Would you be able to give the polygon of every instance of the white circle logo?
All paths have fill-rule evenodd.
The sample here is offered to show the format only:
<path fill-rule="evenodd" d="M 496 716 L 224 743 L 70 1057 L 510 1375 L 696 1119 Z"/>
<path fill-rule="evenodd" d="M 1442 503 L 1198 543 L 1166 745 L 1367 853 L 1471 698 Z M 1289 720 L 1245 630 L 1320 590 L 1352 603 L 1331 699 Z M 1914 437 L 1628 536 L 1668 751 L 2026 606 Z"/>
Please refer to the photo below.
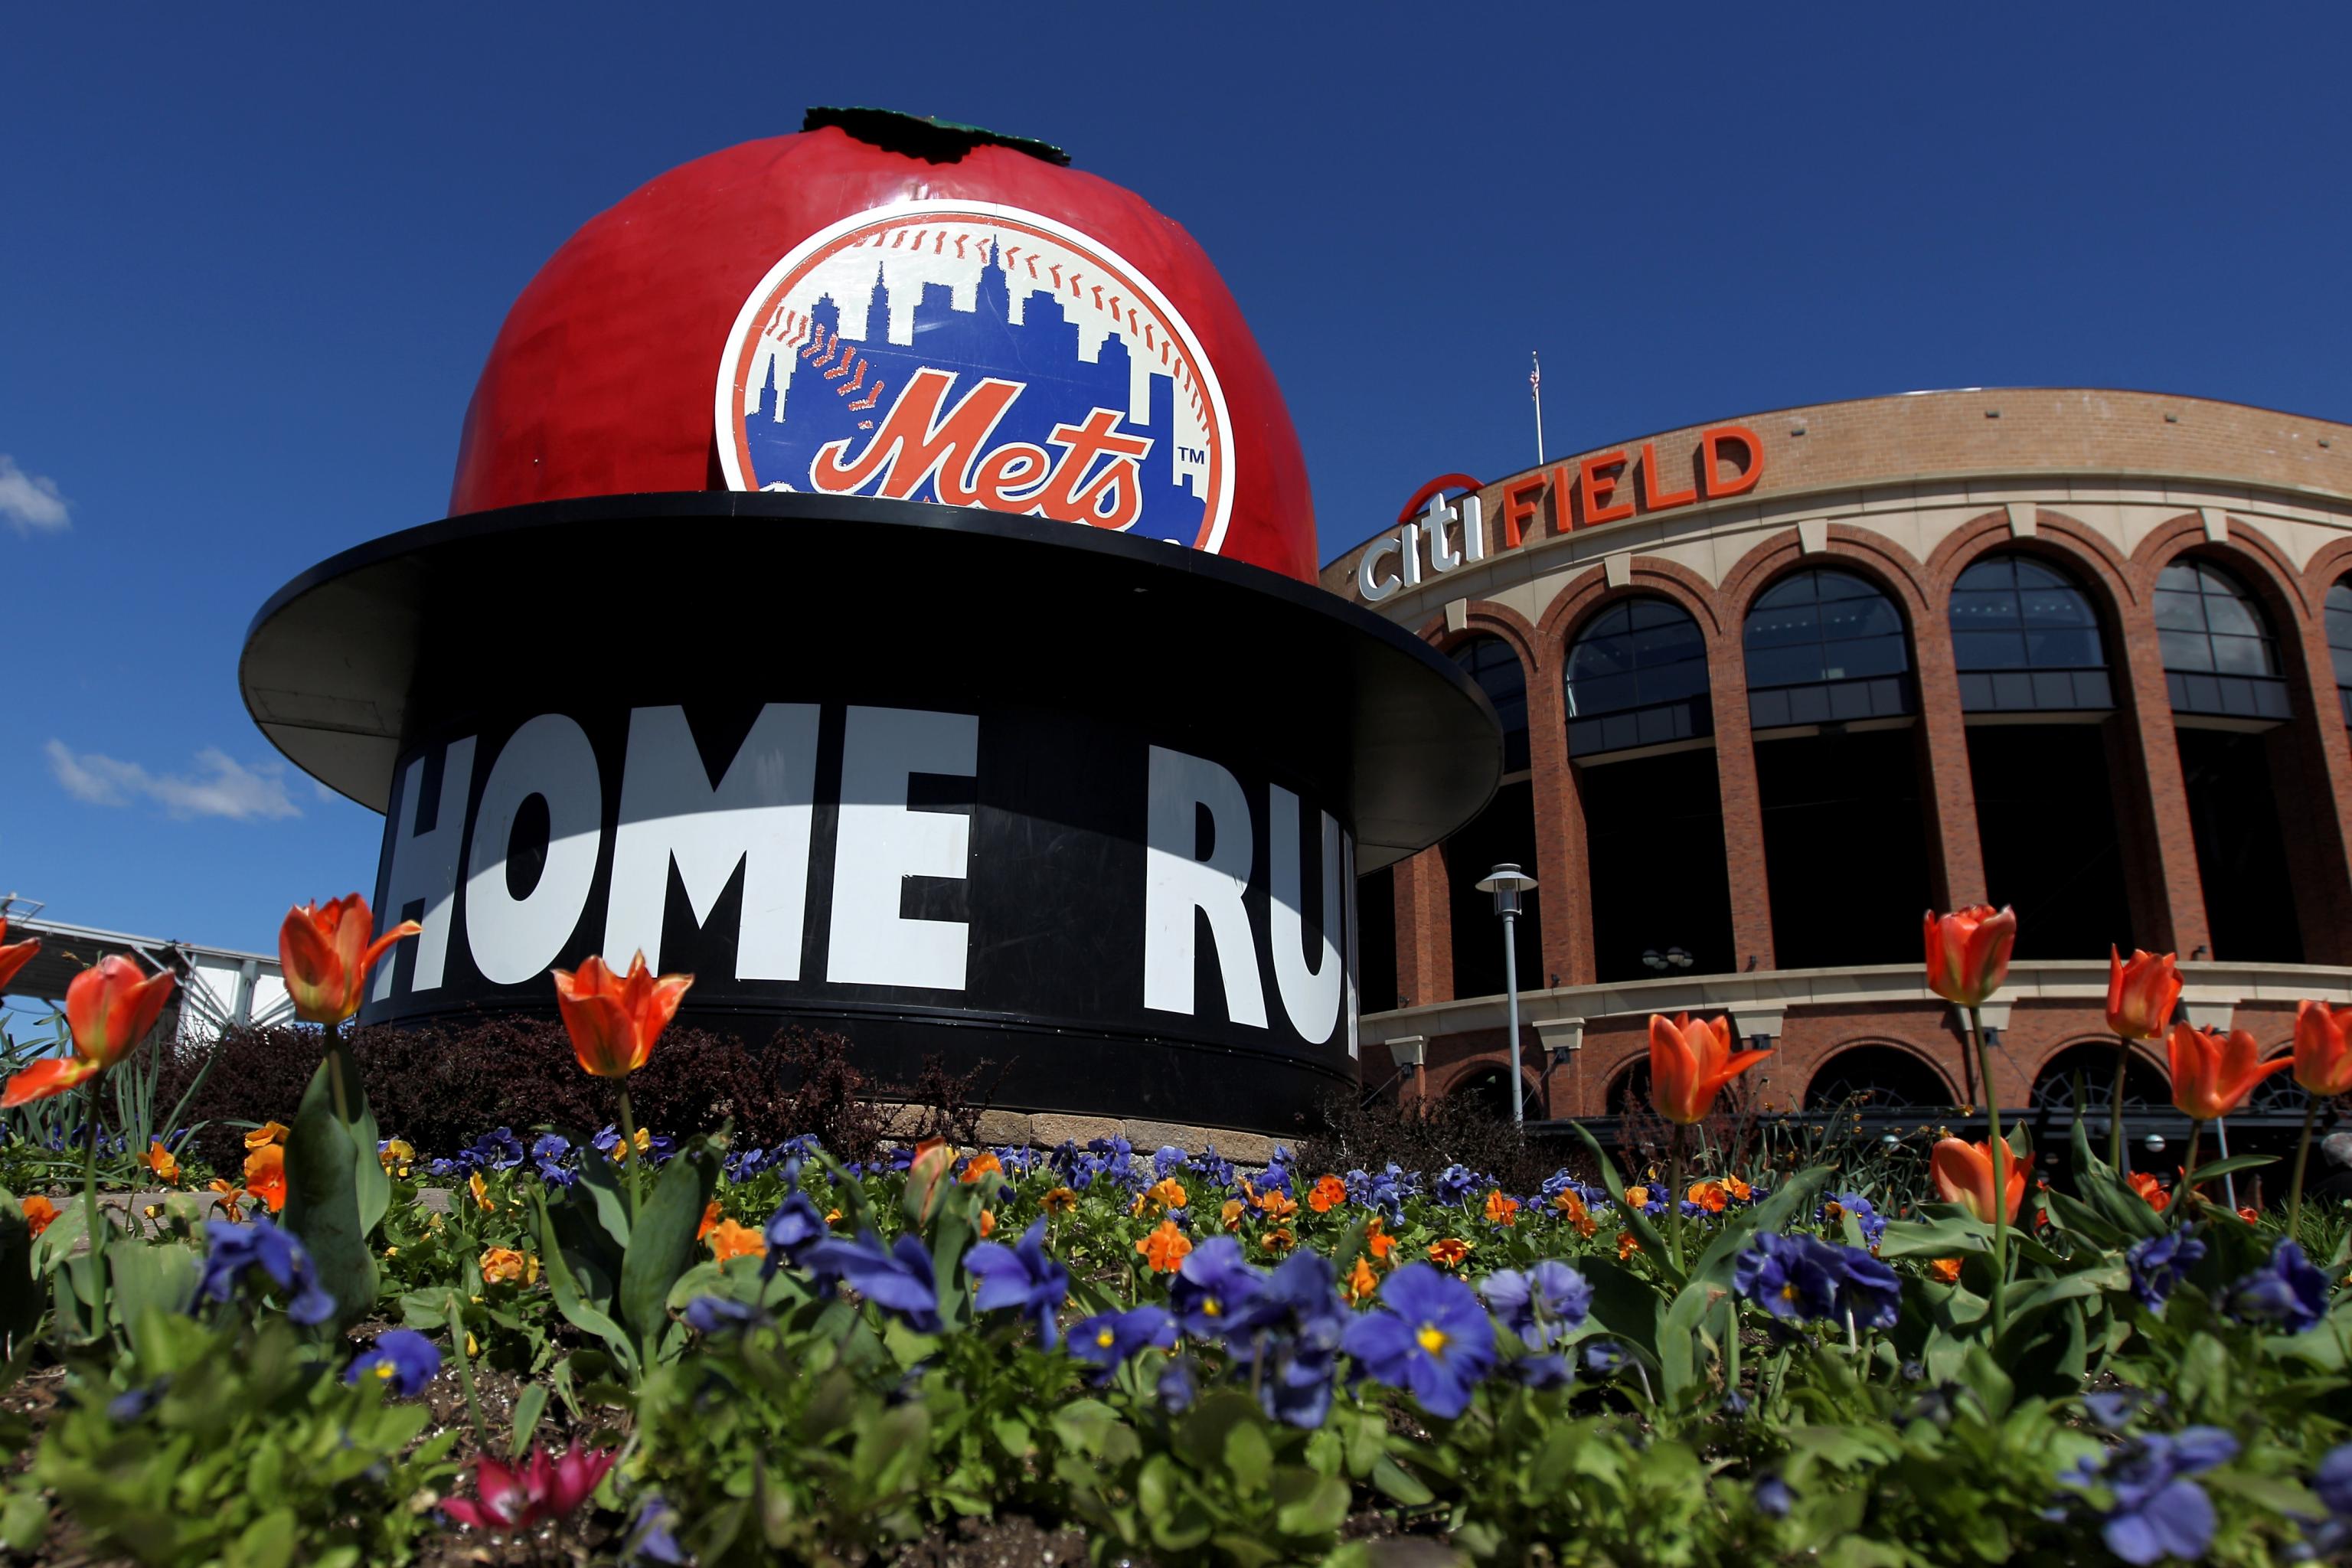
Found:
<path fill-rule="evenodd" d="M 1108 248 L 1066 226 L 1020 209 L 974 202 L 921 199 L 855 216 L 815 234 L 778 262 L 745 303 L 728 341 L 716 387 L 717 446 L 730 487 L 913 500 L 1038 516 L 1219 550 L 1231 511 L 1234 458 L 1230 420 L 1214 374 L 1192 331 L 1157 289 Z"/>

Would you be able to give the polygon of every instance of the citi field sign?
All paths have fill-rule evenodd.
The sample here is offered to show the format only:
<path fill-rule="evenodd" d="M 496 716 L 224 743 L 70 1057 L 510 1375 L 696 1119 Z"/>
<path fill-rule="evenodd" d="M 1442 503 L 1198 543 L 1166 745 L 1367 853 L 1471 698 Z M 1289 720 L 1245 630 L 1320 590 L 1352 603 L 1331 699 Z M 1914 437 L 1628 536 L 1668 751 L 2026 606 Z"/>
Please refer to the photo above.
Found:
<path fill-rule="evenodd" d="M 593 953 L 696 975 L 682 1016 L 762 1045 L 780 1027 L 837 1029 L 878 1080 L 909 1082 L 925 1058 L 1003 1068 L 998 1104 L 1276 1130 L 1356 1076 L 1356 876 L 1430 844 L 1478 811 L 1499 776 L 1500 733 L 1475 687 L 1419 641 L 1315 585 L 1312 503 L 1287 412 L 1234 300 L 1188 236 L 1130 193 L 1068 169 L 1053 149 L 897 115 L 816 110 L 806 132 L 714 153 L 652 183 L 580 229 L 510 310 L 467 411 L 448 518 L 351 549 L 294 579 L 256 618 L 240 670 L 247 705 L 268 738 L 320 781 L 385 814 L 374 908 L 425 928 L 378 972 L 362 1021 L 415 1026 L 553 1011 L 549 973 Z"/>

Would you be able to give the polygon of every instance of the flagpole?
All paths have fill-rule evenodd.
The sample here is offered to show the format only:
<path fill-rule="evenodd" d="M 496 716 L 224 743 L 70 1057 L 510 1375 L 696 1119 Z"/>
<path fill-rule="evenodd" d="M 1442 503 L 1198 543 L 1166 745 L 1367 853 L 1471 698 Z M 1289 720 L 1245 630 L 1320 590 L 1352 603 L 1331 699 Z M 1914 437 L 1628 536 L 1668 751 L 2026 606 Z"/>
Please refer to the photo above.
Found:
<path fill-rule="evenodd" d="M 1545 462 L 1545 448 L 1542 422 L 1540 393 L 1540 369 L 1539 355 L 1531 350 L 1532 369 L 1530 375 L 1531 393 L 1534 404 L 1538 468 Z"/>

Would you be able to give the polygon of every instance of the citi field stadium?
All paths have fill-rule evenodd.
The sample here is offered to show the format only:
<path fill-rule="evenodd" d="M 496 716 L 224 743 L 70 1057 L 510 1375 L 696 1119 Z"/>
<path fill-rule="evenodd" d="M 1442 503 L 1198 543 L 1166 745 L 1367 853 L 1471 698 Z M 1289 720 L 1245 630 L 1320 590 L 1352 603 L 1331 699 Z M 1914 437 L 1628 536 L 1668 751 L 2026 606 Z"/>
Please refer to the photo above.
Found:
<path fill-rule="evenodd" d="M 1959 1118 L 1984 1100 L 1955 1010 L 1924 989 L 1921 914 L 1983 902 L 2016 907 L 2020 932 L 2009 984 L 1990 1008 L 1998 1103 L 2038 1118 L 2111 1097 L 2116 1048 L 2103 1013 L 2110 946 L 2179 954 L 2189 1022 L 2252 1029 L 2268 1055 L 2285 1047 L 2297 997 L 2352 994 L 2352 426 L 2230 404 L 2123 391 L 1950 391 L 1790 409 L 1616 443 L 1486 484 L 1457 474 L 1426 488 L 1394 526 L 1326 566 L 1323 583 L 1446 652 L 1484 687 L 1507 731 L 1503 787 L 1478 820 L 1361 886 L 1365 1074 L 1432 1094 L 1507 1095 L 1502 926 L 1475 882 L 1513 861 L 1538 879 L 1516 929 L 1528 1117 L 1640 1113 L 1650 1014 L 1727 1015 L 1743 1042 L 1774 1049 L 1746 1093 L 1756 1109 L 1853 1107 L 1891 1125 Z M 2136 1137 L 2176 1135 L 2160 1043 L 2137 1056 L 2124 1090 Z M 2296 1093 L 2276 1074 L 2231 1131 L 2252 1144 L 2267 1119 L 2299 1120 Z"/>

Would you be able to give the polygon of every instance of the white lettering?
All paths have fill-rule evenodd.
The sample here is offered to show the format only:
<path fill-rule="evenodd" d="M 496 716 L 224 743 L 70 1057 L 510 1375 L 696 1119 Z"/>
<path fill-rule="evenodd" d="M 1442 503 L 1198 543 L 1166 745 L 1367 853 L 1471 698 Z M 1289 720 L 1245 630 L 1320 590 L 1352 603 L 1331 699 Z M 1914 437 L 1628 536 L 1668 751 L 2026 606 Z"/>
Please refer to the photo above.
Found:
<path fill-rule="evenodd" d="M 402 774 L 399 795 L 388 813 L 391 842 L 381 918 L 384 924 L 395 923 L 410 902 L 423 900 L 422 933 L 416 941 L 410 992 L 436 990 L 442 983 L 452 918 L 457 868 L 471 782 L 476 737 L 467 736 L 446 747 L 436 825 L 429 832 L 418 833 L 425 756 L 415 758 Z M 396 968 L 397 948 L 378 967 L 372 994 L 374 1001 L 389 997 Z"/>
<path fill-rule="evenodd" d="M 1212 762 L 1153 745 L 1150 751 L 1147 826 L 1144 1006 L 1185 1015 L 1194 1014 L 1195 910 L 1206 914 L 1223 983 L 1227 1013 L 1234 1022 L 1262 1028 L 1268 1024 L 1254 942 L 1244 900 L 1253 854 L 1253 837 L 1246 797 L 1232 773 Z M 1210 812 L 1213 842 L 1207 859 L 1196 858 L 1198 811 L 1204 807 Z"/>
<path fill-rule="evenodd" d="M 635 708 L 631 714 L 603 952 L 615 962 L 640 950 L 659 972 L 669 868 L 674 862 L 697 923 L 705 922 L 739 866 L 745 866 L 740 927 L 733 966 L 736 979 L 797 980 L 807 891 L 818 710 L 814 704 L 765 705 L 714 790 L 682 707 Z"/>
<path fill-rule="evenodd" d="M 1461 565 L 1464 556 L 1453 551 L 1448 530 L 1458 515 L 1453 507 L 1448 505 L 1441 494 L 1431 497 L 1421 521 L 1429 542 L 1430 567 L 1433 574 L 1442 574 Z"/>
<path fill-rule="evenodd" d="M 961 990 L 965 984 L 969 942 L 967 922 L 902 917 L 904 881 L 908 877 L 967 878 L 971 818 L 957 813 L 908 810 L 908 777 L 915 773 L 968 776 L 976 774 L 978 721 L 973 715 L 851 706 L 846 718 L 826 979 L 835 983 Z"/>
<path fill-rule="evenodd" d="M 1290 1023 L 1304 1042 L 1318 1045 L 1329 1037 L 1338 1021 L 1344 968 L 1334 936 L 1341 917 L 1341 834 L 1337 821 L 1327 812 L 1319 813 L 1322 835 L 1321 929 L 1317 963 L 1311 970 L 1305 962 L 1301 889 L 1303 873 L 1299 798 L 1277 784 L 1269 785 L 1269 858 L 1271 879 L 1268 928 L 1276 986 Z"/>
<path fill-rule="evenodd" d="M 552 966 L 577 927 L 593 883 L 601 841 L 601 780 L 593 748 L 577 721 L 560 714 L 542 714 L 524 723 L 509 739 L 491 770 L 476 819 L 465 895 L 469 949 L 480 973 L 492 984 L 511 984 L 531 979 Z M 545 800 L 551 820 L 545 864 L 530 890 L 519 900 L 509 890 L 506 859 L 515 821 L 524 803 L 535 795 Z M 630 955 L 605 954 L 625 966 Z"/>
<path fill-rule="evenodd" d="M 1385 534 L 1369 543 L 1360 560 L 1358 573 L 1360 595 L 1366 603 L 1377 603 L 1393 595 L 1402 584 L 1399 578 L 1391 577 L 1383 580 L 1377 576 L 1377 563 L 1386 555 L 1396 552 L 1401 549 L 1401 541 L 1396 534 Z"/>

